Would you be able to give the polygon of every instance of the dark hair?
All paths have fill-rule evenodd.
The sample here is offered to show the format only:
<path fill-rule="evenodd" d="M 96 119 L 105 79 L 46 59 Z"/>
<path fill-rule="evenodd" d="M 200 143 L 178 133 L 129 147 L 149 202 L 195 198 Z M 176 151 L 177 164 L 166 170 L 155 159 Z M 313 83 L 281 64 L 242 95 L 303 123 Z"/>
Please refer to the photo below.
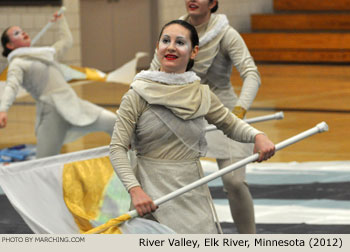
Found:
<path fill-rule="evenodd" d="M 3 49 L 2 55 L 5 57 L 9 56 L 7 55 L 13 50 L 11 50 L 6 46 L 10 41 L 10 39 L 7 33 L 7 31 L 12 27 L 7 27 L 9 28 L 6 28 L 2 34 L 1 39 L 1 41 Z"/>
<path fill-rule="evenodd" d="M 211 13 L 215 13 L 217 11 L 219 3 L 218 0 L 217 0 L 216 5 L 211 9 Z M 214 1 L 213 0 L 209 0 L 210 3 Z"/>
<path fill-rule="evenodd" d="M 196 30 L 194 26 L 187 22 L 183 20 L 173 20 L 164 25 L 161 30 L 158 41 L 159 41 L 164 30 L 167 26 L 174 24 L 178 24 L 190 31 L 190 36 L 192 48 L 193 49 L 197 46 L 199 45 L 199 38 Z M 185 70 L 188 71 L 192 68 L 194 64 L 194 60 L 192 59 L 190 59 Z"/>

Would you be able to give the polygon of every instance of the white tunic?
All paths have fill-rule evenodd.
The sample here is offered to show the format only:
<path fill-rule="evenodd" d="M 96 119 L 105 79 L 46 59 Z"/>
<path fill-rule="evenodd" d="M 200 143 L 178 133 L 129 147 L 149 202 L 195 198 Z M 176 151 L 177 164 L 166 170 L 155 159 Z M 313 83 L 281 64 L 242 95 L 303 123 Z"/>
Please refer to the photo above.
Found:
<path fill-rule="evenodd" d="M 201 135 L 200 130 L 205 130 L 194 127 L 187 127 L 192 122 L 200 127 L 205 125 L 195 121 L 205 118 L 222 130 L 231 138 L 245 142 L 254 142 L 254 138 L 259 132 L 235 116 L 222 105 L 217 97 L 209 90 L 208 86 L 200 84 L 199 79 L 193 78 L 193 71 L 180 75 L 146 71 L 137 75 L 129 90 L 124 96 L 118 112 L 115 128 L 110 146 L 110 158 L 113 166 L 127 190 L 135 186 L 141 186 L 146 193 L 154 200 L 201 178 L 203 174 L 199 160 L 203 146 L 204 135 Z M 178 233 L 217 233 L 212 210 L 212 203 L 207 185 L 204 185 L 162 205 L 152 215 L 161 223 L 166 225 Z M 133 137 L 135 135 L 137 158 L 137 166 L 133 171 L 127 157 L 127 152 Z M 179 118 L 178 127 L 183 127 L 188 130 L 170 129 L 174 122 L 173 117 Z M 158 112 L 153 111 L 154 106 L 158 106 L 165 111 L 168 111 L 169 115 L 164 114 L 160 117 Z M 185 75 L 192 75 L 181 84 L 177 82 Z"/>

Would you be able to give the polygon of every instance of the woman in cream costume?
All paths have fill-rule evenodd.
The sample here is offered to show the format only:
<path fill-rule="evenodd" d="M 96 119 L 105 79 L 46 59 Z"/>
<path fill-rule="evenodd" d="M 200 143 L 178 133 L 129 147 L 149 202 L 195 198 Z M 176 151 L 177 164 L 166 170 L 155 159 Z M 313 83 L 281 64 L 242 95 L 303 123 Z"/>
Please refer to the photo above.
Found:
<path fill-rule="evenodd" d="M 74 140 L 78 137 L 93 131 L 104 131 L 111 135 L 113 131 L 113 127 L 116 118 L 115 114 L 91 103 L 80 99 L 65 80 L 56 62 L 72 45 L 72 36 L 65 18 L 55 14 L 52 22 L 58 22 L 60 39 L 51 47 L 30 47 L 31 42 L 30 37 L 17 26 L 12 26 L 5 30 L 2 36 L 2 43 L 4 50 L 3 55 L 8 58 L 9 64 L 7 76 L 6 86 L 0 102 L 0 128 L 6 127 L 7 121 L 7 112 L 14 101 L 20 85 L 24 87 L 32 96 L 36 100 L 37 114 L 36 122 L 37 152 L 37 158 L 59 154 L 61 148 L 63 143 Z"/>
<path fill-rule="evenodd" d="M 194 25 L 199 35 L 200 40 L 199 47 L 199 52 L 195 60 L 193 70 L 201 79 L 201 83 L 208 84 L 210 88 L 218 97 L 223 104 L 238 117 L 242 119 L 254 100 L 260 85 L 260 76 L 256 66 L 243 40 L 237 31 L 231 27 L 225 15 L 221 14 L 213 14 L 218 8 L 218 0 L 185 0 L 186 7 L 188 14 L 179 18 Z M 224 176 L 223 179 L 224 187 L 228 197 L 232 216 L 239 233 L 256 233 L 253 201 L 247 184 L 245 180 L 245 167 Z M 213 131 L 206 135 L 208 146 L 208 151 L 206 156 L 216 158 L 219 168 L 221 169 L 246 157 L 252 154 L 253 148 L 251 144 L 244 144 L 229 140 L 220 131 Z M 232 66 L 235 66 L 242 78 L 243 84 L 239 97 L 235 94 L 230 81 Z M 159 69 L 160 64 L 155 55 L 151 65 L 152 70 Z"/>
<path fill-rule="evenodd" d="M 110 146 L 110 158 L 115 170 L 131 196 L 133 206 L 140 216 L 151 213 L 149 217 L 169 227 L 178 233 L 218 233 L 215 221 L 213 204 L 206 184 L 163 204 L 157 208 L 152 201 L 201 178 L 203 174 L 199 159 L 206 152 L 205 125 L 204 118 L 210 123 L 215 125 L 229 137 L 238 141 L 255 143 L 255 151 L 260 153 L 259 161 L 266 160 L 274 154 L 275 148 L 272 142 L 262 133 L 232 114 L 220 101 L 207 85 L 200 84 L 200 78 L 193 72 L 189 70 L 198 51 L 198 36 L 193 26 L 182 20 L 175 20 L 164 26 L 157 44 L 157 56 L 160 63 L 160 71 L 143 71 L 136 75 L 130 89 L 123 97 L 117 116 L 115 127 Z M 132 169 L 127 154 L 130 145 L 136 150 L 136 166 Z"/>

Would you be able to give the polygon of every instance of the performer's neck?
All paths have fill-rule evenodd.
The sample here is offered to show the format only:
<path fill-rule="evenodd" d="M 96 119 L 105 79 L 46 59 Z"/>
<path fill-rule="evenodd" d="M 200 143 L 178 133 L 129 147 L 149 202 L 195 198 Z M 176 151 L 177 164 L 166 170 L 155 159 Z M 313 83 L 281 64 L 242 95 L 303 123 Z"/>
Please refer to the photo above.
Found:
<path fill-rule="evenodd" d="M 193 26 L 198 26 L 200 25 L 208 22 L 211 16 L 211 15 L 210 11 L 209 13 L 205 15 L 200 15 L 202 16 L 198 15 L 194 16 L 195 15 L 190 16 L 189 21 Z"/>

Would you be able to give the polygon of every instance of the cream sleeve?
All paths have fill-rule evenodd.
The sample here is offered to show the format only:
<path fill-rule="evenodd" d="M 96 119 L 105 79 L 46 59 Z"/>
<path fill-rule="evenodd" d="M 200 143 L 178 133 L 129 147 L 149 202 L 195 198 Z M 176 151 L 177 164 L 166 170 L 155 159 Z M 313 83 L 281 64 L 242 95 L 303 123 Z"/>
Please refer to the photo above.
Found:
<path fill-rule="evenodd" d="M 158 71 L 160 68 L 160 63 L 158 59 L 156 54 L 157 50 L 156 48 L 155 51 L 152 62 L 151 62 L 149 70 L 154 71 Z"/>
<path fill-rule="evenodd" d="M 129 149 L 131 142 L 132 135 L 135 130 L 136 124 L 144 109 L 146 108 L 147 104 L 138 94 L 131 89 L 123 96 L 122 101 L 119 108 L 117 112 L 117 117 L 109 149 L 110 153 L 110 159 L 113 167 L 115 171 L 127 190 L 129 191 L 130 188 L 140 185 L 131 167 L 128 157 L 127 153 Z"/>
<path fill-rule="evenodd" d="M 58 41 L 54 43 L 52 47 L 55 48 L 56 52 L 56 60 L 61 60 L 63 56 L 68 50 L 68 49 L 72 47 L 73 43 L 73 37 L 68 25 L 68 24 L 64 16 L 57 21 L 59 26 L 58 32 L 59 34 L 59 39 Z"/>
<path fill-rule="evenodd" d="M 22 64 L 22 60 L 20 59 L 13 59 L 10 64 L 8 70 L 6 84 L 1 98 L 0 96 L 0 112 L 7 112 L 15 100 L 18 92 L 19 88 L 23 81 L 24 70 L 22 67 L 26 64 Z"/>
<path fill-rule="evenodd" d="M 207 121 L 211 124 L 213 124 L 219 129 L 223 131 L 225 135 L 232 139 L 240 142 L 249 143 L 255 143 L 255 135 L 264 133 L 256 129 L 237 117 L 232 113 L 222 104 L 217 96 L 211 91 L 211 106 L 206 116 Z"/>
<path fill-rule="evenodd" d="M 256 95 L 261 84 L 260 74 L 250 53 L 243 39 L 237 31 L 230 27 L 223 38 L 221 42 L 221 46 L 226 52 L 230 58 L 233 64 L 239 73 L 243 83 L 242 89 L 240 93 L 239 98 L 235 106 L 240 106 L 247 110 L 248 110 L 256 96 Z"/>

